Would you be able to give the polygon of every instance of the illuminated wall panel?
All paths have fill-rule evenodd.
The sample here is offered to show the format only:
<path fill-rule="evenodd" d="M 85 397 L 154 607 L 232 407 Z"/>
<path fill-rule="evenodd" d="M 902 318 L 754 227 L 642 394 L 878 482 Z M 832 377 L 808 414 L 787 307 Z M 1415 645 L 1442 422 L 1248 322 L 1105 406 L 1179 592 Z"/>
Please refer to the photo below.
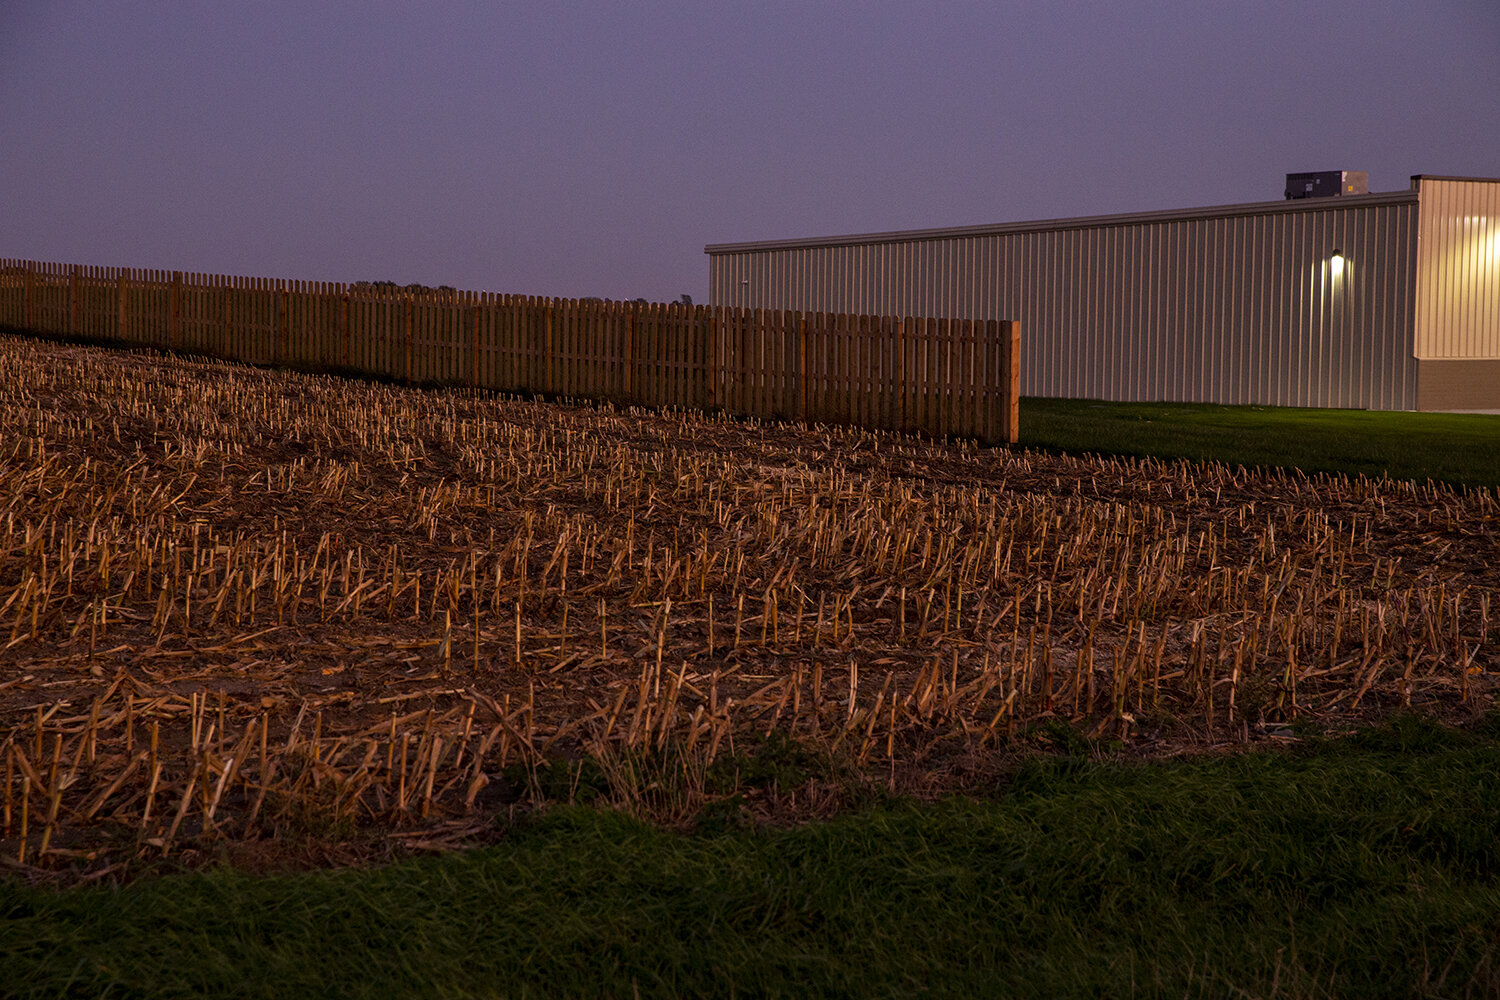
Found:
<path fill-rule="evenodd" d="M 1421 211 L 1418 261 L 1415 353 L 1421 359 L 1500 359 L 1500 181 L 1418 177 Z"/>

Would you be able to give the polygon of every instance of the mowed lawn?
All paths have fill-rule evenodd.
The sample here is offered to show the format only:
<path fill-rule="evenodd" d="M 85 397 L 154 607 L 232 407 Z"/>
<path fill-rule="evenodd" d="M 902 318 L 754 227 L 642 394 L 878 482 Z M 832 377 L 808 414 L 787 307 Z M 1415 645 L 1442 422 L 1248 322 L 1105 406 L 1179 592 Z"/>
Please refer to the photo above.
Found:
<path fill-rule="evenodd" d="M 1022 400 L 1020 445 L 1046 450 L 1220 462 L 1251 467 L 1273 467 L 1423 481 L 1430 479 L 1470 487 L 1500 487 L 1500 415 L 1396 412 L 1164 403 L 1117 403 L 1028 397 Z"/>
<path fill-rule="evenodd" d="M 876 802 L 823 823 L 782 830 L 733 829 L 686 835 L 661 832 L 617 814 L 572 807 L 541 816 L 491 848 L 367 869 L 260 878 L 225 870 L 59 892 L 0 884 L 0 981 L 7 996 L 515 997 L 1330 997 L 1497 996 L 1500 976 L 1500 720 L 1465 732 L 1410 717 L 1336 742 L 1313 738 L 1291 749 L 1159 763 L 1105 762 L 1087 752 L 1034 757 L 984 795 L 929 804 Z"/>

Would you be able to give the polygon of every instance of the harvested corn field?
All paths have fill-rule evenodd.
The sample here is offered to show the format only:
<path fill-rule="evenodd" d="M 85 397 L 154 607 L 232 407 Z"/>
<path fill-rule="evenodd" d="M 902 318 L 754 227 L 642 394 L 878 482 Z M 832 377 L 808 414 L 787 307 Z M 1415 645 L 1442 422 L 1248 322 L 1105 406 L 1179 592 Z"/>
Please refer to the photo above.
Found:
<path fill-rule="evenodd" d="M 1150 753 L 1276 738 L 1301 720 L 1325 729 L 1405 706 L 1457 718 L 1489 708 L 1500 663 L 1490 631 L 1500 576 L 1500 504 L 1492 491 L 1147 462 L 1050 456 L 872 433 L 434 392 L 0 337 L 0 854 L 9 865 L 99 874 L 164 857 L 190 863 L 273 842 L 430 848 L 471 842 L 560 773 L 564 796 L 596 781 L 613 799 L 685 825 L 714 793 L 708 769 L 770 743 L 806 748 L 850 773 L 909 789 L 953 783 L 1043 732 L 1106 739 Z"/>

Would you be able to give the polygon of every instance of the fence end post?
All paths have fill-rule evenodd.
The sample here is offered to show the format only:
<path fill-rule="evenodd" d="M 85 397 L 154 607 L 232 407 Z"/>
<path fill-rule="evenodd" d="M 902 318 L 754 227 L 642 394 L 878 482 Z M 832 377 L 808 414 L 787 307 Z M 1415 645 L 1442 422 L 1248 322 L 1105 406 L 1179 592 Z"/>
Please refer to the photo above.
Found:
<path fill-rule="evenodd" d="M 1018 442 L 1019 432 L 1019 410 L 1020 322 L 1013 320 L 1007 323 L 1005 342 L 1003 346 L 1005 367 L 1004 378 L 1006 396 L 1005 401 L 1005 425 L 1003 429 L 1007 443 L 1013 445 Z"/>

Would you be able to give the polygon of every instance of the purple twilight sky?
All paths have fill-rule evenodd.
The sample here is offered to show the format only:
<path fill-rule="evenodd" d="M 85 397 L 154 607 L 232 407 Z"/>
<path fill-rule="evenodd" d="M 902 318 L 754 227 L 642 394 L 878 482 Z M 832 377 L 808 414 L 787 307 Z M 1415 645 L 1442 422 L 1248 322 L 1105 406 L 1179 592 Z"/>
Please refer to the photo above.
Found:
<path fill-rule="evenodd" d="M 1500 176 L 1500 4 L 1493 0 L 1046 2 L 549 3 L 122 0 L 0 0 L 0 256 L 320 280 L 392 280 L 544 295 L 707 299 L 706 243 L 985 223 L 1279 199 L 1286 171 L 1363 168 L 1374 190 L 1405 188 L 1412 173 Z"/>

